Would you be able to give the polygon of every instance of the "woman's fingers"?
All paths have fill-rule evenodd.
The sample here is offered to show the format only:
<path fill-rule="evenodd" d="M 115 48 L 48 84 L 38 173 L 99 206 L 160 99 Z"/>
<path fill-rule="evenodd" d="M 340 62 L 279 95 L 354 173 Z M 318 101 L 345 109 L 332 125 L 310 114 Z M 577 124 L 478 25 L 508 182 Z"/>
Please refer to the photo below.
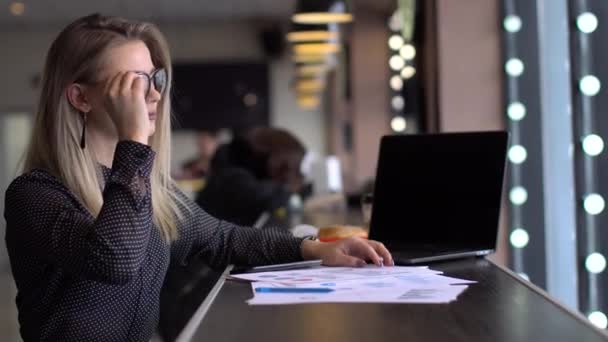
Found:
<path fill-rule="evenodd" d="M 382 265 L 382 261 L 381 257 L 367 240 L 362 239 L 358 238 L 355 238 L 350 241 L 355 244 L 356 254 L 357 254 L 364 259 L 372 261 L 375 265 L 380 266 Z"/>
<path fill-rule="evenodd" d="M 133 72 L 126 72 L 125 75 L 124 73 L 120 82 L 120 94 L 124 96 L 127 96 L 131 94 L 134 81 L 139 77 Z"/>
<path fill-rule="evenodd" d="M 359 267 L 365 265 L 368 260 L 378 266 L 390 266 L 394 265 L 392 257 L 390 253 L 383 244 L 377 241 L 369 240 L 358 238 L 348 238 L 337 242 L 327 243 L 311 242 L 303 241 L 303 256 L 310 259 L 314 258 L 323 260 L 323 264 L 327 266 L 344 266 Z"/>
<path fill-rule="evenodd" d="M 106 82 L 105 91 L 105 93 L 112 95 L 110 96 L 115 96 L 119 93 L 120 87 L 120 83 L 122 79 L 123 72 L 120 72 L 110 78 L 108 82 Z"/>
<path fill-rule="evenodd" d="M 377 241 L 371 240 L 369 240 L 369 242 L 376 252 L 382 257 L 384 265 L 387 266 L 392 266 L 394 265 L 394 261 L 391 254 L 390 253 L 383 243 Z"/>

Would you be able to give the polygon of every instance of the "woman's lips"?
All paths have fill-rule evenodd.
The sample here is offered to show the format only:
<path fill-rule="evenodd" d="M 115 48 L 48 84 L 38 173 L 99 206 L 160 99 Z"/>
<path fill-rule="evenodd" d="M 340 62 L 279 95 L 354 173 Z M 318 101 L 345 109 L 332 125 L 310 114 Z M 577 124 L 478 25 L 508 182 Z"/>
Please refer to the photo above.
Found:
<path fill-rule="evenodd" d="M 150 112 L 148 115 L 149 116 L 149 120 L 156 120 L 157 114 L 155 113 Z"/>

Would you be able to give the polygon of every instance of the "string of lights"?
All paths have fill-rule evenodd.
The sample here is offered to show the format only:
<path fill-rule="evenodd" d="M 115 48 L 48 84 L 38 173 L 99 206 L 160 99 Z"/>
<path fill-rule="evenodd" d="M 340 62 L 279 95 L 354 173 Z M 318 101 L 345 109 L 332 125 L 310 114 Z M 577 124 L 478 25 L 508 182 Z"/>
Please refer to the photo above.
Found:
<path fill-rule="evenodd" d="M 508 152 L 508 157 L 510 164 L 510 188 L 509 192 L 511 229 L 509 240 L 513 248 L 512 253 L 513 269 L 523 277 L 529 280 L 528 276 L 525 272 L 522 249 L 528 245 L 530 238 L 527 230 L 522 221 L 522 207 L 527 202 L 528 196 L 527 190 L 521 183 L 522 173 L 527 156 L 527 150 L 521 145 L 520 132 L 520 122 L 526 118 L 527 112 L 525 104 L 521 102 L 519 96 L 518 79 L 523 73 L 525 69 L 524 63 L 518 58 L 516 41 L 523 24 L 520 16 L 516 14 L 514 1 L 505 1 L 504 6 L 505 15 L 503 20 L 505 52 L 506 61 L 504 66 L 506 74 L 506 101 L 508 121 L 508 128 L 511 133 L 511 146 Z"/>
<path fill-rule="evenodd" d="M 591 322 L 603 329 L 608 328 L 608 318 L 602 310 L 606 306 L 603 302 L 602 281 L 601 277 L 606 268 L 606 259 L 601 250 L 601 220 L 605 207 L 605 200 L 602 194 L 599 177 L 601 168 L 600 161 L 603 155 L 604 147 L 601 125 L 598 124 L 599 112 L 596 107 L 601 97 L 602 84 L 596 70 L 598 65 L 593 61 L 597 51 L 594 48 L 594 39 L 599 39 L 598 27 L 599 23 L 598 17 L 587 1 L 583 0 L 570 1 L 570 17 L 572 23 L 571 36 L 572 82 L 577 86 L 572 89 L 574 103 L 573 108 L 574 134 L 580 138 L 580 142 L 574 150 L 577 176 L 577 198 L 581 199 L 577 208 L 578 226 L 578 255 L 581 262 L 578 272 L 580 310 L 587 315 Z"/>
<path fill-rule="evenodd" d="M 541 129 L 541 108 L 539 96 L 540 88 L 538 52 L 537 16 L 535 2 L 524 0 L 502 0 L 502 20 L 504 75 L 504 102 L 506 126 L 510 133 L 506 185 L 509 225 L 510 267 L 524 279 L 530 280 L 540 287 L 546 287 L 546 266 L 544 228 L 544 210 L 542 145 L 540 141 Z"/>
<path fill-rule="evenodd" d="M 407 128 L 407 121 L 404 116 L 405 100 L 402 94 L 404 88 L 404 84 L 407 80 L 402 77 L 401 74 L 408 65 L 408 59 L 404 58 L 399 52 L 406 47 L 414 48 L 408 43 L 407 44 L 401 34 L 403 24 L 398 15 L 393 15 L 389 20 L 388 24 L 391 34 L 388 40 L 388 44 L 390 51 L 389 63 L 390 71 L 389 85 L 391 90 L 390 101 L 391 114 L 392 116 L 390 124 L 393 131 L 397 133 L 403 133 Z"/>
<path fill-rule="evenodd" d="M 411 103 L 406 103 L 406 96 L 404 96 L 408 90 L 408 85 L 415 80 L 413 79 L 417 72 L 416 64 L 417 50 L 411 37 L 407 38 L 403 35 L 404 27 L 412 27 L 416 24 L 412 22 L 405 23 L 404 20 L 408 20 L 413 21 L 416 8 L 415 2 L 408 2 L 408 7 L 399 7 L 389 19 L 387 24 L 390 32 L 390 36 L 388 40 L 389 54 L 389 58 L 388 62 L 390 71 L 389 81 L 390 93 L 390 108 L 391 118 L 390 125 L 393 132 L 398 133 L 415 132 L 416 117 L 407 112 L 412 110 L 415 106 Z M 408 94 L 410 99 L 414 99 L 416 94 Z M 405 15 L 404 11 L 409 13 L 412 15 Z"/>
<path fill-rule="evenodd" d="M 548 63 L 548 50 L 539 55 L 538 49 L 552 45 L 540 40 L 559 37 L 552 32 L 540 32 L 539 19 L 544 13 L 538 12 L 534 2 L 519 0 L 503 0 L 503 12 L 505 75 L 505 103 L 508 129 L 511 133 L 511 144 L 508 155 L 509 163 L 508 189 L 510 209 L 510 223 L 511 267 L 517 272 L 542 287 L 547 288 L 547 275 L 549 271 L 544 248 L 546 243 L 554 243 L 547 234 L 560 232 L 548 231 L 541 213 L 545 213 L 547 203 L 542 196 L 543 182 L 549 181 L 538 174 L 538 170 L 543 170 L 540 140 L 534 138 L 545 134 L 542 128 L 551 122 L 543 122 L 537 117 L 543 108 L 538 98 L 542 94 L 551 94 L 540 89 L 540 68 L 533 62 Z M 576 251 L 578 263 L 573 266 L 578 274 L 578 286 L 574 286 L 574 293 L 578 290 L 578 308 L 597 326 L 605 329 L 608 325 L 608 319 L 604 313 L 607 303 L 602 289 L 606 287 L 603 278 L 607 264 L 602 242 L 608 235 L 601 230 L 601 221 L 605 212 L 605 194 L 608 189 L 599 177 L 603 168 L 608 168 L 608 162 L 602 157 L 604 152 L 604 140 L 602 132 L 608 132 L 608 121 L 598 114 L 608 109 L 608 100 L 602 93 L 601 73 L 606 71 L 602 62 L 608 53 L 599 47 L 600 37 L 599 12 L 608 13 L 608 4 L 583 0 L 568 0 L 569 11 L 563 13 L 571 18 L 570 45 L 565 45 L 566 56 L 569 48 L 571 65 L 566 65 L 573 80 L 565 85 L 572 94 L 572 102 L 568 99 L 566 104 L 572 120 L 572 132 L 576 143 L 570 149 L 570 154 L 574 156 L 574 174 L 577 203 L 576 210 Z M 551 120 L 564 120 L 562 116 L 555 113 L 544 118 Z M 545 71 L 552 70 L 544 65 Z M 562 165 L 566 168 L 572 165 Z"/>

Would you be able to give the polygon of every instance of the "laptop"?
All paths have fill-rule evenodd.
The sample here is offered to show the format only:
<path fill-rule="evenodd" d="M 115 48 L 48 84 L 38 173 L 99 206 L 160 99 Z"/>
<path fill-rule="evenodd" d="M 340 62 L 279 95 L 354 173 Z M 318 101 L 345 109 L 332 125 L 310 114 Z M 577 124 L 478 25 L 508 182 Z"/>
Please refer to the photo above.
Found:
<path fill-rule="evenodd" d="M 482 256 L 495 252 L 497 238 L 508 140 L 508 133 L 503 131 L 475 132 L 384 136 L 381 141 L 374 193 L 369 237 L 384 243 L 391 252 L 396 264 L 407 265 L 465 257 Z"/>

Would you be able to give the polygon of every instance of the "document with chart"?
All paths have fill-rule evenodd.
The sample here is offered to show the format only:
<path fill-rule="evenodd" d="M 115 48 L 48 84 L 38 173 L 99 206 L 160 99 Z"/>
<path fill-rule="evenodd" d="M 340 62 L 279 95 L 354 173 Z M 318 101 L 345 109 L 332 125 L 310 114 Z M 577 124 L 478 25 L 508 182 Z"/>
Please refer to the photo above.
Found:
<path fill-rule="evenodd" d="M 473 281 L 445 276 L 441 272 L 432 270 L 426 267 L 379 267 L 371 265 L 363 268 L 333 267 L 320 267 L 312 269 L 293 271 L 254 273 L 232 276 L 237 278 L 251 281 L 254 297 L 247 302 L 251 305 L 265 305 L 319 303 L 424 303 L 432 304 L 448 303 L 456 299 Z"/>

